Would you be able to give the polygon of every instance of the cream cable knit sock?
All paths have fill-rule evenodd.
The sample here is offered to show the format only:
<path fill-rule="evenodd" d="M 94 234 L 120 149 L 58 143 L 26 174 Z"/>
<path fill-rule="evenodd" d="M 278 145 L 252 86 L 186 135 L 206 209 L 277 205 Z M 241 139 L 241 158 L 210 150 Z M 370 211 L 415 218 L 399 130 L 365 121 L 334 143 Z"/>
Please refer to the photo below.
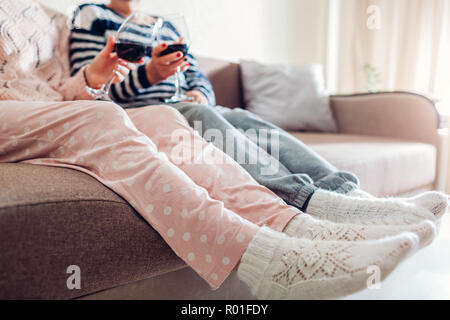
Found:
<path fill-rule="evenodd" d="M 448 212 L 449 208 L 449 200 L 448 196 L 442 193 L 433 191 L 431 192 L 426 192 L 415 197 L 402 199 L 407 202 L 416 204 L 429 210 L 437 218 L 435 219 L 440 219 Z"/>
<path fill-rule="evenodd" d="M 255 296 L 260 299 L 330 299 L 344 296 L 357 292 L 366 288 L 369 277 L 368 268 L 376 265 L 380 270 L 381 281 L 385 279 L 404 259 L 417 250 L 419 240 L 416 235 L 407 233 L 391 238 L 380 240 L 364 242 L 343 242 L 315 241 L 293 238 L 266 228 L 261 228 L 245 252 L 238 268 L 238 277 L 249 286 Z"/>
<path fill-rule="evenodd" d="M 437 192 L 433 191 L 423 193 L 415 197 L 405 198 L 396 198 L 404 201 L 412 203 L 416 203 L 421 206 L 425 208 L 434 214 L 437 219 L 442 218 L 444 214 L 448 211 L 449 207 L 449 203 L 448 196 L 444 194 Z M 377 198 L 368 193 L 359 189 L 356 189 L 346 194 L 346 196 L 352 197 L 367 198 L 375 199 Z"/>
<path fill-rule="evenodd" d="M 430 206 L 430 201 L 428 197 L 421 196 L 409 199 L 407 201 L 400 199 L 374 199 L 351 197 L 332 192 L 321 190 L 317 190 L 312 197 L 307 209 L 307 213 L 322 219 L 340 223 L 347 223 L 367 225 L 390 225 L 395 224 L 400 225 L 417 223 L 426 220 L 436 221 L 437 217 L 429 210 Z M 440 209 L 443 203 L 447 204 L 448 199 L 436 196 L 434 205 Z"/>
<path fill-rule="evenodd" d="M 358 241 L 375 240 L 397 235 L 406 232 L 411 232 L 416 234 L 420 240 L 419 247 L 422 248 L 432 243 L 438 234 L 434 223 L 427 220 L 414 225 L 392 226 L 367 226 L 335 223 L 324 220 L 320 220 L 306 214 L 300 214 L 290 221 L 284 231 L 285 234 L 292 237 L 302 238 L 311 240 L 342 241 Z"/>

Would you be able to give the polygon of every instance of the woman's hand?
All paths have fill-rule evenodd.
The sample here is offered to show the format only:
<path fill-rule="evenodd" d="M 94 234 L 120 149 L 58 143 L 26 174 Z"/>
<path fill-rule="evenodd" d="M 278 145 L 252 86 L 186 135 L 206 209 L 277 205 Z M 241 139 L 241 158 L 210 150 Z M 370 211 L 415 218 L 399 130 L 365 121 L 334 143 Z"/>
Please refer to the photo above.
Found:
<path fill-rule="evenodd" d="M 86 66 L 85 72 L 87 84 L 90 88 L 99 89 L 103 87 L 107 81 L 111 79 L 114 75 L 113 83 L 117 83 L 123 81 L 133 67 L 133 65 L 123 60 L 118 58 L 117 53 L 113 52 L 115 45 L 115 37 L 111 36 L 103 50 L 94 58 L 90 65 Z"/>
<path fill-rule="evenodd" d="M 206 97 L 201 91 L 197 90 L 193 90 L 185 93 L 188 97 L 190 97 L 194 98 L 194 100 L 189 102 L 203 105 L 208 105 L 208 101 Z"/>
<path fill-rule="evenodd" d="M 146 65 L 146 71 L 147 77 L 149 81 L 153 86 L 169 78 L 176 73 L 178 67 L 181 67 L 181 72 L 184 72 L 190 65 L 183 56 L 183 52 L 175 52 L 161 57 L 161 53 L 168 47 L 167 44 L 162 44 L 153 49 L 152 55 L 152 59 L 150 63 Z"/>

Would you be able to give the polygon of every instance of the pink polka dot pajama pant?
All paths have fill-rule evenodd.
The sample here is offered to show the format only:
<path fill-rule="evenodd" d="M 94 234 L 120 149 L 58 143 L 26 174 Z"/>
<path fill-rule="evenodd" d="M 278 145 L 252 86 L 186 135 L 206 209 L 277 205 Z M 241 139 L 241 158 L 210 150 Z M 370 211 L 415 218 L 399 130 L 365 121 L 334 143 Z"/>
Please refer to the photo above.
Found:
<path fill-rule="evenodd" d="M 237 265 L 248 245 L 261 226 L 265 225 L 277 231 L 282 231 L 292 218 L 301 212 L 296 209 L 286 205 L 272 192 L 256 183 L 237 163 L 200 137 L 177 111 L 167 106 L 154 106 L 126 111 L 112 103 L 95 101 L 55 102 L 33 102 L 1 101 L 0 106 L 0 162 L 16 162 L 70 168 L 87 173 L 126 199 L 154 228 L 175 252 L 182 259 L 215 289 L 219 287 Z"/>

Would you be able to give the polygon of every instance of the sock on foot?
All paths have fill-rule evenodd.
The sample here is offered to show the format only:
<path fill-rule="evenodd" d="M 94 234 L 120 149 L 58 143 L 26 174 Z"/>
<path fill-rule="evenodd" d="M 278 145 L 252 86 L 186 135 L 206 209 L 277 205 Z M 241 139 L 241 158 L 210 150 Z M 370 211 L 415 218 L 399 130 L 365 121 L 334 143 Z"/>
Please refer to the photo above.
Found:
<path fill-rule="evenodd" d="M 436 221 L 435 215 L 425 208 L 417 204 L 417 202 L 406 201 L 402 199 L 384 199 L 372 198 L 374 199 L 352 197 L 318 189 L 313 195 L 306 211 L 311 215 L 323 219 L 339 223 L 344 223 L 368 225 L 395 225 L 415 224 L 427 220 Z"/>
<path fill-rule="evenodd" d="M 428 220 L 413 225 L 383 226 L 367 226 L 351 224 L 337 223 L 317 219 L 307 214 L 299 214 L 290 221 L 284 231 L 285 234 L 292 237 L 303 238 L 311 240 L 334 241 L 362 241 L 375 240 L 397 235 L 406 232 L 411 232 L 416 234 L 420 238 L 419 247 L 422 248 L 427 246 L 433 242 L 437 235 L 436 227 L 434 223 Z"/>
<path fill-rule="evenodd" d="M 441 219 L 448 212 L 449 206 L 449 201 L 448 196 L 442 193 L 432 191 L 434 192 L 427 192 L 412 198 L 408 198 L 404 200 L 408 202 L 424 208 L 430 211 L 437 219 Z"/>
<path fill-rule="evenodd" d="M 419 240 L 416 235 L 407 233 L 387 239 L 365 242 L 341 242 L 315 241 L 293 238 L 266 228 L 261 229 L 249 245 L 241 260 L 238 270 L 238 277 L 249 286 L 255 296 L 260 299 L 328 299 L 337 298 L 357 292 L 366 288 L 368 276 L 367 271 L 369 267 L 376 266 L 380 268 L 381 279 L 383 280 L 405 259 L 417 250 Z"/>
<path fill-rule="evenodd" d="M 409 198 L 398 198 L 408 202 L 413 203 L 426 209 L 432 213 L 437 219 L 441 219 L 449 209 L 449 201 L 448 196 L 439 192 L 433 192 L 426 192 L 422 194 L 415 197 Z M 359 189 L 356 189 L 346 194 L 347 196 L 352 197 L 373 199 L 377 198 L 364 191 Z"/>

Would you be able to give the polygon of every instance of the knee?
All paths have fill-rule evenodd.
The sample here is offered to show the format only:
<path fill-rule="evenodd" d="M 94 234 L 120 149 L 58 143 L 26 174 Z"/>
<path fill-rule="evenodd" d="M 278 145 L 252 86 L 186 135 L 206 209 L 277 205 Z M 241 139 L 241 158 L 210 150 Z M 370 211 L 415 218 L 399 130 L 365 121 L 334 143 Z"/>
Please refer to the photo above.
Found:
<path fill-rule="evenodd" d="M 194 104 L 188 103 L 190 104 L 184 104 L 183 106 L 179 107 L 179 109 L 186 118 L 190 121 L 191 119 L 194 120 L 202 120 L 209 119 L 209 118 L 217 116 L 217 112 L 215 111 L 213 107 L 198 104 Z"/>
<path fill-rule="evenodd" d="M 176 122 L 180 123 L 187 124 L 187 122 L 185 118 L 180 112 L 173 108 L 168 106 L 164 106 L 163 105 L 159 106 L 153 106 L 149 109 L 155 117 L 153 118 L 156 119 L 161 123 Z"/>
<path fill-rule="evenodd" d="M 82 110 L 83 113 L 85 113 L 85 119 L 90 121 L 98 125 L 99 123 L 106 124 L 111 123 L 116 120 L 123 118 L 128 116 L 127 115 L 123 108 L 112 102 L 100 101 L 96 101 L 91 104 Z"/>
<path fill-rule="evenodd" d="M 82 130 L 86 130 L 92 133 L 97 133 L 97 137 L 108 140 L 112 138 L 117 133 L 124 137 L 127 136 L 135 136 L 138 132 L 135 126 L 123 108 L 111 102 L 97 101 L 87 106 L 80 111 L 81 122 L 83 126 Z M 105 132 L 109 132 L 111 134 L 102 134 Z"/>
<path fill-rule="evenodd" d="M 256 115 L 246 110 L 240 108 L 236 108 L 234 109 L 230 109 L 224 112 L 223 113 L 223 117 L 231 123 L 235 123 L 245 118 L 251 118 L 256 117 Z"/>

